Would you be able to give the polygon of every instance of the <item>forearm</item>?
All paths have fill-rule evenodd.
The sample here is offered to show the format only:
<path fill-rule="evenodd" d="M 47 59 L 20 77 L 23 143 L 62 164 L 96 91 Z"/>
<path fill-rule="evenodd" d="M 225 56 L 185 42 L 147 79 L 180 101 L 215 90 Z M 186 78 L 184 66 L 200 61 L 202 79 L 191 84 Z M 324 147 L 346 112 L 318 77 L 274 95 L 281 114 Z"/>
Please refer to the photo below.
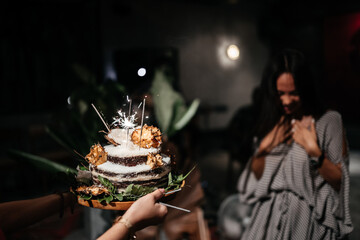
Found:
<path fill-rule="evenodd" d="M 34 199 L 16 201 L 4 203 L 0 204 L 0 226 L 4 232 L 12 232 L 28 226 L 37 222 L 45 218 L 54 214 L 60 214 L 61 207 L 62 203 L 63 205 L 61 197 L 57 194 L 53 194 Z M 63 193 L 64 201 L 64 209 L 73 204 L 74 196 L 70 193 Z"/>
<path fill-rule="evenodd" d="M 255 155 L 252 159 L 251 168 L 254 174 L 257 179 L 260 179 L 263 173 L 265 166 L 265 155 L 261 155 L 259 156 Z"/>
<path fill-rule="evenodd" d="M 119 240 L 128 239 L 128 238 L 130 234 L 130 230 L 123 224 L 118 222 L 118 223 L 115 224 L 102 235 L 96 240 Z"/>
<path fill-rule="evenodd" d="M 132 212 L 133 208 L 130 208 L 123 216 L 119 216 L 115 221 L 115 222 L 112 227 L 107 230 L 104 234 L 100 236 L 97 240 L 117 240 L 128 239 L 131 234 L 131 232 L 135 232 L 137 227 L 138 222 L 136 219 L 138 214 L 135 212 L 139 211 Z"/>
<path fill-rule="evenodd" d="M 329 184 L 337 191 L 339 191 L 341 186 L 342 176 L 341 163 L 335 165 L 335 164 L 331 162 L 328 158 L 325 157 L 321 166 L 318 170 L 320 175 L 324 178 L 325 181 Z"/>

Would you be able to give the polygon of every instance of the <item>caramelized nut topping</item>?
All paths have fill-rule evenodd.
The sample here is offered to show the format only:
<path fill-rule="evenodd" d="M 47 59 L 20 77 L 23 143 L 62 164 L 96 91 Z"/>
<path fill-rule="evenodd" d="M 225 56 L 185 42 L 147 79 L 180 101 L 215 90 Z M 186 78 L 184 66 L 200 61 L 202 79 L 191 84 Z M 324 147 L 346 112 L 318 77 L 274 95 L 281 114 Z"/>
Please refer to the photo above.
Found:
<path fill-rule="evenodd" d="M 147 162 L 145 163 L 151 167 L 151 169 L 155 169 L 156 168 L 163 165 L 162 158 L 163 157 L 159 154 L 153 154 L 149 153 L 147 157 Z"/>
<path fill-rule="evenodd" d="M 143 148 L 151 148 L 151 147 L 155 148 L 159 147 L 162 142 L 162 138 L 160 130 L 157 127 L 149 126 L 145 124 L 142 130 L 142 134 L 141 132 L 141 128 L 139 128 L 133 131 L 131 138 L 132 142 L 137 145 Z M 140 141 L 140 132 L 141 134 L 141 144 Z"/>
<path fill-rule="evenodd" d="M 107 151 L 106 153 L 104 149 L 100 144 L 96 144 L 92 146 L 90 150 L 90 153 L 85 157 L 88 161 L 90 163 L 97 166 L 106 162 L 107 160 Z"/>
<path fill-rule="evenodd" d="M 90 194 L 94 196 L 97 196 L 103 193 L 108 194 L 109 194 L 109 192 L 106 188 L 94 186 L 81 186 L 76 189 L 76 192 L 89 195 Z"/>

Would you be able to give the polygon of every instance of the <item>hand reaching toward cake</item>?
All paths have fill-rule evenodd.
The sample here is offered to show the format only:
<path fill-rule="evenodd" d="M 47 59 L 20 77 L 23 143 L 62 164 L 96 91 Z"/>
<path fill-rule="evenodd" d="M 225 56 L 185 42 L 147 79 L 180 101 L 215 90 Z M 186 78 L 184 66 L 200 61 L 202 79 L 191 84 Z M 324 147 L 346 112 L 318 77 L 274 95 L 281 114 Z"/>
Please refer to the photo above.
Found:
<path fill-rule="evenodd" d="M 130 235 L 136 231 L 151 225 L 155 225 L 161 222 L 167 213 L 167 207 L 160 204 L 156 202 L 163 197 L 165 192 L 164 189 L 158 189 L 151 193 L 138 199 L 125 213 L 123 216 L 118 217 L 115 221 L 114 225 L 98 238 L 98 240 L 107 239 L 105 240 L 120 239 L 128 239 Z"/>
<path fill-rule="evenodd" d="M 139 230 L 147 226 L 151 225 L 155 225 L 161 222 L 167 213 L 167 207 L 156 202 L 164 196 L 165 190 L 163 189 L 158 189 L 134 202 L 134 203 L 124 215 L 123 218 L 128 219 L 133 226 L 135 230 Z"/>

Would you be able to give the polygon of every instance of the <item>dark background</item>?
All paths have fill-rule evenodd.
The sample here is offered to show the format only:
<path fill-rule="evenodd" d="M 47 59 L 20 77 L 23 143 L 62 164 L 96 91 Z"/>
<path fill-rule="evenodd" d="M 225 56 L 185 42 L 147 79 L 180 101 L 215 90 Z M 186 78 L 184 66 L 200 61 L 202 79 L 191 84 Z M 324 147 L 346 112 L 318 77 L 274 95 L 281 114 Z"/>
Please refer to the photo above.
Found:
<path fill-rule="evenodd" d="M 223 23 L 228 25 L 231 31 L 236 33 L 236 26 L 232 30 L 231 20 L 255 23 L 257 33 L 255 37 L 265 46 L 268 56 L 285 47 L 297 48 L 304 52 L 311 62 L 316 75 L 328 90 L 327 99 L 331 106 L 341 111 L 346 122 L 353 124 L 359 122 L 360 115 L 348 102 L 359 103 L 358 89 L 359 33 L 355 34 L 359 29 L 359 4 L 355 1 L 346 1 L 323 4 L 294 3 L 280 0 L 272 1 L 227 1 L 223 0 L 201 1 L 154 1 L 150 3 L 146 1 L 68 1 L 64 0 L 48 1 L 33 1 L 6 1 L 1 8 L 1 97 L 2 107 L 1 116 L 45 114 L 65 106 L 67 97 L 82 84 L 74 72 L 74 65 L 79 64 L 88 69 L 96 78 L 99 83 L 112 79 L 107 72 L 107 64 L 110 58 L 117 74 L 117 79 L 132 91 L 136 83 L 136 78 L 130 74 L 131 65 L 146 65 L 151 69 L 168 48 L 175 53 L 172 59 L 164 59 L 178 69 L 181 50 L 177 49 L 179 34 L 190 40 L 195 30 L 202 32 L 216 24 L 216 17 L 228 14 Z M 179 71 L 175 71 L 177 89 L 182 85 Z M 199 22 L 192 22 L 194 14 L 199 18 Z"/>
<path fill-rule="evenodd" d="M 127 94 L 145 94 L 151 84 L 154 69 L 164 63 L 172 69 L 173 87 L 180 92 L 188 102 L 198 97 L 202 102 L 192 127 L 197 134 L 196 141 L 197 158 L 193 162 L 201 161 L 201 156 L 207 153 L 209 147 L 226 149 L 224 137 L 230 120 L 238 108 L 248 105 L 251 101 L 251 91 L 258 85 L 264 65 L 269 56 L 283 48 L 296 48 L 304 52 L 310 61 L 315 76 L 325 94 L 325 99 L 329 106 L 342 114 L 351 149 L 358 150 L 360 146 L 360 1 L 338 1 L 322 3 L 305 3 L 300 1 L 268 0 L 243 1 L 239 0 L 158 0 L 151 1 L 88 0 L 31 0 L 27 1 L 4 1 L 0 7 L 0 89 L 1 109 L 0 113 L 1 149 L 0 158 L 1 180 L 0 202 L 41 195 L 63 187 L 54 175 L 45 172 L 8 154 L 8 149 L 16 149 L 45 157 L 57 162 L 71 166 L 77 166 L 72 155 L 46 134 L 46 126 L 56 123 L 61 117 L 66 119 L 71 108 L 68 102 L 69 96 L 88 87 L 84 76 L 100 86 L 116 82 L 124 86 Z M 218 38 L 228 35 L 242 37 L 240 48 L 244 57 L 248 59 L 238 63 L 231 69 L 222 69 L 211 52 Z M 134 74 L 140 66 L 147 68 L 148 74 L 143 79 Z M 123 102 L 123 96 L 112 96 L 116 101 Z M 96 94 L 86 96 L 92 101 L 96 101 Z M 209 184 L 209 175 L 204 174 L 204 183 Z M 237 78 L 247 71 L 246 77 Z"/>

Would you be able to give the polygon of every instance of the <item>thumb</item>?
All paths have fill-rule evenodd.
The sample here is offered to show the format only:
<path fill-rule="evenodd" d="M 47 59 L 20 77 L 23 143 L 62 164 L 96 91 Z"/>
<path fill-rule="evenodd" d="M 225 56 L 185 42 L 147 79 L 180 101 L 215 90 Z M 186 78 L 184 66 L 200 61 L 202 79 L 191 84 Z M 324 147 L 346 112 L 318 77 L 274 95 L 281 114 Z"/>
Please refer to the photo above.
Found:
<path fill-rule="evenodd" d="M 155 201 L 156 201 L 160 199 L 164 196 L 165 190 L 163 189 L 158 189 L 156 190 L 150 194 L 154 197 Z"/>

